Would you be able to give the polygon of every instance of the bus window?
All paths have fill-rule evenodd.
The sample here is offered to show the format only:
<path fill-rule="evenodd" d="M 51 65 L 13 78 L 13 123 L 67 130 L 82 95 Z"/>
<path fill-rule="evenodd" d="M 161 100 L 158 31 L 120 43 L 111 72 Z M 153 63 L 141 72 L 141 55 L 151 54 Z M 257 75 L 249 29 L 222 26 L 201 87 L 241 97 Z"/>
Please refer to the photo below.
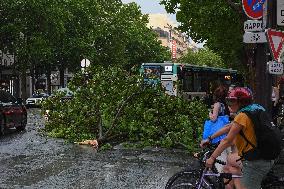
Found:
<path fill-rule="evenodd" d="M 144 66 L 144 78 L 149 79 L 159 79 L 160 77 L 160 66 Z"/>
<path fill-rule="evenodd" d="M 196 97 L 202 98 L 214 90 L 215 84 L 220 83 L 228 84 L 238 79 L 238 75 L 236 70 L 211 67 L 194 65 L 181 63 L 175 63 L 168 62 L 164 63 L 143 63 L 141 66 L 140 72 L 144 77 L 145 83 L 151 84 L 155 84 L 160 83 L 165 89 L 167 94 L 176 96 L 177 95 L 185 96 L 187 100 Z"/>
<path fill-rule="evenodd" d="M 143 67 L 143 71 L 144 81 L 149 84 L 155 84 L 160 81 L 161 71 L 161 66 L 157 65 L 146 65 Z"/>
<path fill-rule="evenodd" d="M 197 72 L 198 73 L 194 73 L 194 91 L 199 92 L 201 92 L 201 81 L 202 77 L 199 76 L 201 75 Z"/>
<path fill-rule="evenodd" d="M 186 92 L 194 91 L 193 90 L 193 73 L 188 71 L 185 71 L 183 75 L 183 86 L 182 90 Z"/>

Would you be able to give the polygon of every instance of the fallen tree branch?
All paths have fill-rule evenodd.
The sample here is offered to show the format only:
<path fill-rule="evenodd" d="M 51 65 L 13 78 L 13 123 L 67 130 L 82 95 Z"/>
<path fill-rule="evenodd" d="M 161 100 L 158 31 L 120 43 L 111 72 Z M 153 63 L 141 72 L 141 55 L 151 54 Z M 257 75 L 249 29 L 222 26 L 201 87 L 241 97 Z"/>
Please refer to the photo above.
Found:
<path fill-rule="evenodd" d="M 132 95 L 128 96 L 126 100 L 122 103 L 118 111 L 117 112 L 115 117 L 111 125 L 111 126 L 105 134 L 100 140 L 102 140 L 107 137 L 108 137 L 108 136 L 111 131 L 116 125 L 117 124 L 115 124 L 122 111 L 126 105 L 128 101 L 129 103 L 130 99 L 131 101 L 133 97 L 139 94 L 142 94 L 140 93 L 144 91 L 139 91 L 141 92 L 133 93 Z"/>

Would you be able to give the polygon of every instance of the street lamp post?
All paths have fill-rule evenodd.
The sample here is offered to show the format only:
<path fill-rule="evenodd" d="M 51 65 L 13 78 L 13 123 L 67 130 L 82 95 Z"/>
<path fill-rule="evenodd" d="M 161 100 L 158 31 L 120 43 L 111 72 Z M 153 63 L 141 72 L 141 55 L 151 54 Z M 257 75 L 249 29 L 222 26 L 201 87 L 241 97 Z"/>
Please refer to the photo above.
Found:
<path fill-rule="evenodd" d="M 82 74 L 83 72 L 85 79 L 84 77 L 84 82 L 86 82 L 85 84 L 89 83 L 88 82 L 88 74 L 85 70 L 86 68 L 90 66 L 90 60 L 89 60 L 85 58 L 85 60 L 84 58 L 81 62 L 81 66 Z M 99 138 L 102 138 L 102 123 L 100 119 L 99 130 Z"/>
<path fill-rule="evenodd" d="M 86 67 L 87 69 L 90 65 L 90 60 L 89 60 L 85 58 L 85 60 L 84 58 L 81 62 L 81 68 L 82 72 L 84 75 L 84 82 L 88 82 L 88 73 L 86 71 Z"/>
<path fill-rule="evenodd" d="M 86 59 L 83 59 L 81 62 L 81 69 L 84 74 L 86 68 L 90 66 L 90 60 Z"/>

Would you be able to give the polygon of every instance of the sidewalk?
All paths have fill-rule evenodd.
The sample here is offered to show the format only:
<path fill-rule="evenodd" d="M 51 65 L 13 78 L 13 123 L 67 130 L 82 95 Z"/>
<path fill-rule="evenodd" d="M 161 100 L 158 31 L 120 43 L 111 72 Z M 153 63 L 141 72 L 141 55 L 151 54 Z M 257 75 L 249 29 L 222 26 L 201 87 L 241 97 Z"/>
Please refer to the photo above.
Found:
<path fill-rule="evenodd" d="M 262 189 L 284 189 L 284 148 L 282 148 L 282 150 L 278 160 L 276 160 L 273 166 L 269 172 L 263 180 L 263 182 L 262 180 L 263 185 Z M 284 147 L 284 129 L 281 131 L 282 135 L 282 147 Z"/>

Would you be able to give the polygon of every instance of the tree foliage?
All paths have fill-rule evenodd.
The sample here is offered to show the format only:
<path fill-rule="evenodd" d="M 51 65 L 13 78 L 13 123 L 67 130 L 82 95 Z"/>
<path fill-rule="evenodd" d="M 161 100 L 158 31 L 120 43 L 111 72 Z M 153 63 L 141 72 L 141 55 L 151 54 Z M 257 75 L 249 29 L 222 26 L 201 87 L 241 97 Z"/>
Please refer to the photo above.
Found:
<path fill-rule="evenodd" d="M 41 0 L 37 1 L 31 0 L 24 1 L 18 0 L 3 0 L 0 4 L 1 26 L 0 33 L 1 49 L 10 51 L 11 53 L 22 54 L 29 57 L 37 62 L 46 59 L 49 64 L 64 64 L 70 68 L 79 68 L 81 58 L 90 58 L 95 64 L 118 65 L 125 65 L 130 67 L 148 61 L 161 62 L 170 57 L 166 50 L 157 39 L 157 35 L 150 29 L 146 26 L 148 22 L 148 17 L 142 14 L 136 3 L 124 4 L 119 0 L 102 0 L 98 1 L 84 0 L 80 1 L 76 0 L 67 0 L 63 1 L 53 0 Z M 31 62 L 29 58 L 26 62 Z"/>
<path fill-rule="evenodd" d="M 152 87 L 143 84 L 143 79 L 139 76 L 131 74 L 120 68 L 112 67 L 105 68 L 98 66 L 88 69 L 88 80 L 81 74 L 76 75 L 69 88 L 76 91 L 74 97 L 69 101 L 62 103 L 60 95 L 48 100 L 44 104 L 44 110 L 48 109 L 51 110 L 49 118 L 45 128 L 51 136 L 64 138 L 73 141 L 78 141 L 88 139 L 98 139 L 100 143 L 114 142 L 115 143 L 128 141 L 137 142 L 142 146 L 149 145 L 168 147 L 176 146 L 181 144 L 189 149 L 193 149 L 198 144 L 196 138 L 200 138 L 202 125 L 207 115 L 207 110 L 204 104 L 198 101 L 194 101 L 190 102 L 180 97 L 169 96 L 165 94 L 162 88 L 158 86 Z M 99 135 L 101 129 L 103 135 Z"/>
<path fill-rule="evenodd" d="M 242 12 L 241 1 L 239 0 L 219 0 L 215 1 L 209 0 L 190 0 L 186 1 L 182 0 L 161 0 L 161 3 L 164 4 L 168 12 L 176 12 L 177 16 L 177 20 L 181 23 L 180 29 L 183 31 L 188 33 L 194 40 L 198 41 L 202 41 L 206 40 L 206 45 L 212 50 L 220 55 L 225 61 L 226 65 L 236 67 L 242 61 L 242 57 L 244 52 L 242 40 L 243 28 L 243 24 L 244 16 Z"/>
<path fill-rule="evenodd" d="M 1 25 L 0 32 L 0 50 L 15 54 L 18 60 L 15 65 L 16 70 L 22 70 L 23 74 L 28 69 L 32 69 L 36 68 L 39 74 L 46 73 L 56 68 L 63 69 L 67 68 L 72 71 L 80 70 L 80 61 L 84 58 L 90 59 L 93 64 L 100 65 L 122 65 L 129 70 L 135 65 L 139 65 L 143 62 L 162 62 L 171 58 L 168 50 L 161 46 L 156 34 L 146 26 L 148 19 L 146 15 L 143 15 L 138 7 L 136 3 L 124 4 L 119 0 L 66 0 L 62 1 L 58 0 L 0 0 L 0 21 Z"/>
<path fill-rule="evenodd" d="M 205 49 L 200 49 L 199 51 L 195 52 L 188 50 L 187 54 L 186 54 L 179 59 L 178 62 L 187 63 L 195 65 L 204 66 L 214 67 L 225 68 L 228 66 L 226 64 L 225 66 L 223 59 L 217 54 L 207 48 L 203 48 Z"/>

